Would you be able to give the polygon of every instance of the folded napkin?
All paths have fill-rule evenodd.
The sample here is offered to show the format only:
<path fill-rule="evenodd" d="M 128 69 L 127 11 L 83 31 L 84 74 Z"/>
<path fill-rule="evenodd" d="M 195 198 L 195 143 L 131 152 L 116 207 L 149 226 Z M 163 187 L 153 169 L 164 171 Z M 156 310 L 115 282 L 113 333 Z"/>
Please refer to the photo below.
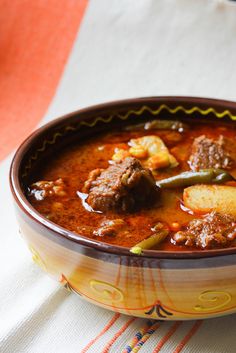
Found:
<path fill-rule="evenodd" d="M 48 73 L 38 90 L 31 90 L 32 82 L 25 89 L 23 83 L 25 78 L 23 74 L 15 80 L 2 69 L 14 72 L 17 63 L 13 61 L 8 66 L 0 65 L 0 81 L 8 82 L 15 94 L 15 100 L 5 92 L 1 93 L 1 125 L 5 126 L 0 132 L 0 139 L 11 148 L 38 123 L 46 122 L 60 115 L 88 105 L 116 99 L 140 96 L 167 95 L 196 95 L 236 100 L 236 72 L 235 68 L 236 48 L 236 4 L 230 1 L 202 0 L 90 0 L 78 32 L 79 15 L 71 31 L 77 31 L 77 36 L 71 51 L 63 46 L 41 57 L 38 49 L 38 59 L 25 61 L 26 51 L 20 52 L 21 63 L 30 77 L 30 72 L 37 72 L 38 63 Z M 32 262 L 29 252 L 19 234 L 8 184 L 8 172 L 12 154 L 0 163 L 0 210 L 1 224 L 0 271 L 0 353 L 75 353 L 127 353 L 131 352 L 164 353 L 222 352 L 236 353 L 235 328 L 236 315 L 203 321 L 175 322 L 164 322 L 135 318 L 114 313 L 95 306 L 68 292 L 48 277 Z M 77 2 L 69 1 L 66 6 L 67 23 L 62 11 L 57 18 L 58 26 L 63 23 L 64 29 L 68 28 L 70 16 L 80 10 L 72 6 Z M 67 58 L 70 53 L 65 67 L 55 72 L 51 69 L 47 71 L 47 66 L 53 54 L 56 63 L 59 57 Z M 40 23 L 45 32 L 41 45 L 53 39 L 53 28 L 46 32 L 47 22 Z M 18 19 L 21 29 L 33 9 L 28 0 L 28 11 L 24 11 Z M 36 0 L 37 16 L 41 16 L 48 9 L 45 1 Z M 2 63 L 11 53 L 11 46 L 4 51 L 4 41 L 0 41 L 0 49 Z M 14 114 L 20 120 L 21 129 L 12 130 L 12 125 L 8 124 Z M 53 17 L 59 3 L 52 0 L 49 14 Z M 28 41 L 28 50 L 34 55 L 33 47 L 38 43 Z M 6 31 L 15 27 L 15 21 L 6 22 L 9 27 L 5 27 Z M 43 119 L 38 122 L 50 101 L 51 103 Z M 44 97 L 43 89 L 47 90 L 47 81 L 51 88 Z M 32 21 L 32 32 L 40 32 L 40 28 L 35 29 Z M 49 72 L 55 73 L 53 84 Z M 33 112 L 35 116 L 27 127 Z M 74 37 L 68 34 L 71 44 Z M 34 73 L 31 80 L 38 80 Z"/>

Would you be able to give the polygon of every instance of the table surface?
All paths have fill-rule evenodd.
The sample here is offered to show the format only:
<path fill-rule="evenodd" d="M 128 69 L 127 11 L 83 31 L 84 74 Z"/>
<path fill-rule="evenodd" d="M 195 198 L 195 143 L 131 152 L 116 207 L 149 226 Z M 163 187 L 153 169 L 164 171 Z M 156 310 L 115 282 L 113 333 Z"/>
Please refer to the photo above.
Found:
<path fill-rule="evenodd" d="M 73 1 L 39 0 L 16 1 L 0 3 L 0 159 L 0 207 L 1 223 L 0 276 L 1 280 L 0 301 L 0 353 L 82 352 L 96 353 L 145 352 L 187 353 L 198 352 L 236 352 L 235 327 L 235 315 L 203 321 L 175 322 L 157 322 L 116 314 L 94 306 L 62 288 L 38 269 L 31 259 L 28 250 L 19 235 L 8 183 L 8 172 L 13 151 L 24 137 L 38 126 L 63 114 L 89 105 L 122 98 L 159 95 L 176 95 L 199 96 L 236 100 L 236 20 L 236 4 L 230 1 L 204 0 L 110 0 Z"/>

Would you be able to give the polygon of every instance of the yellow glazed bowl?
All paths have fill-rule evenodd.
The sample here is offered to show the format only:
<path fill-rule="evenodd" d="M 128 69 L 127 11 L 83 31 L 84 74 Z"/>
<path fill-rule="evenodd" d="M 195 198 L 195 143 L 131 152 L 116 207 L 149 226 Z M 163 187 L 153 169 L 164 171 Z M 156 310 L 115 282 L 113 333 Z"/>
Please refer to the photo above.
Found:
<path fill-rule="evenodd" d="M 105 130 L 111 130 L 122 124 L 131 124 L 156 118 L 189 120 L 193 119 L 210 120 L 222 119 L 235 125 L 236 115 L 236 104 L 232 102 L 200 98 L 180 97 L 154 97 L 119 101 L 92 107 L 78 111 L 58 119 L 40 128 L 24 141 L 14 156 L 10 173 L 10 182 L 21 232 L 28 245 L 34 261 L 45 271 L 52 276 L 64 286 L 92 303 L 114 311 L 140 317 L 169 320 L 201 319 L 236 313 L 236 248 L 217 250 L 187 252 L 145 251 L 143 256 L 132 255 L 127 248 L 110 245 L 83 237 L 66 230 L 40 215 L 30 204 L 25 196 L 25 191 L 34 172 L 41 163 L 47 163 L 47 157 L 58 149 L 78 139 L 84 139 Z"/>

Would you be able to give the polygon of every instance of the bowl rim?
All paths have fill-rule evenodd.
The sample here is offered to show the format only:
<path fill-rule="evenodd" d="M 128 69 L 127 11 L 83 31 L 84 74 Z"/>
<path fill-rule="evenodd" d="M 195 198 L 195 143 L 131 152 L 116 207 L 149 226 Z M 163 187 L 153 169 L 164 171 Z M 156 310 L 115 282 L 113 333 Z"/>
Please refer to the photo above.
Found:
<path fill-rule="evenodd" d="M 122 107 L 130 104 L 162 102 L 168 103 L 206 104 L 210 104 L 214 106 L 218 105 L 223 108 L 236 110 L 236 103 L 232 101 L 210 98 L 186 96 L 153 96 L 149 97 L 132 98 L 112 101 L 94 105 L 71 112 L 53 120 L 43 125 L 32 132 L 18 147 L 13 157 L 10 168 L 9 177 L 10 188 L 14 199 L 19 208 L 33 221 L 57 235 L 82 246 L 90 248 L 97 251 L 120 256 L 133 257 L 145 259 L 179 259 L 190 260 L 200 258 L 205 258 L 229 255 L 236 254 L 236 247 L 232 248 L 228 248 L 211 250 L 177 251 L 149 250 L 145 250 L 141 256 L 131 253 L 127 247 L 110 244 L 88 238 L 68 230 L 52 222 L 40 214 L 30 203 L 25 196 L 20 184 L 19 168 L 25 153 L 27 152 L 32 142 L 36 140 L 43 132 L 56 126 L 61 122 L 83 113 L 84 114 L 99 110 L 107 109 L 116 106 Z"/>

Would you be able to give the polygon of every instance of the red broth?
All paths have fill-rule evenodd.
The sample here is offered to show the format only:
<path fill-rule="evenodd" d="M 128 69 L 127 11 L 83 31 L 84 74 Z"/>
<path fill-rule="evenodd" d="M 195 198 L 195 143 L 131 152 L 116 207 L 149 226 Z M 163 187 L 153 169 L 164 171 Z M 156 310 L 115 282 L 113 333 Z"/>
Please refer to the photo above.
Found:
<path fill-rule="evenodd" d="M 202 123 L 188 123 L 189 127 L 186 131 L 181 132 L 170 130 L 153 130 L 147 131 L 143 129 L 127 131 L 123 130 L 105 133 L 69 147 L 60 152 L 48 161 L 47 165 L 38 172 L 35 182 L 40 180 L 53 181 L 62 178 L 66 194 L 62 196 L 54 195 L 37 201 L 33 195 L 29 196 L 30 203 L 43 215 L 55 223 L 75 233 L 107 243 L 130 247 L 152 235 L 151 228 L 160 221 L 169 227 L 170 233 L 166 240 L 158 248 L 160 249 L 178 251 L 192 250 L 195 248 L 182 245 L 174 245 L 171 241 L 172 234 L 178 229 L 185 226 L 188 222 L 200 216 L 187 211 L 181 204 L 183 189 L 163 190 L 161 197 L 161 204 L 153 205 L 134 213 L 120 214 L 111 211 L 104 213 L 92 212 L 85 208 L 81 199 L 78 195 L 78 191 L 81 192 L 90 172 L 97 168 L 107 168 L 116 148 L 126 147 L 130 139 L 151 135 L 159 136 L 180 164 L 176 168 L 159 169 L 154 177 L 159 180 L 190 170 L 188 162 L 191 151 L 193 140 L 200 135 L 205 135 L 209 138 L 217 139 L 221 135 L 234 140 L 236 145 L 236 130 L 234 126 L 216 122 L 213 128 L 212 123 Z M 124 220 L 127 227 L 127 232 L 111 235 L 97 236 L 96 231 L 104 221 L 118 219 Z M 236 167 L 229 171 L 236 178 Z M 236 154 L 236 146 L 233 147 L 233 158 Z"/>

